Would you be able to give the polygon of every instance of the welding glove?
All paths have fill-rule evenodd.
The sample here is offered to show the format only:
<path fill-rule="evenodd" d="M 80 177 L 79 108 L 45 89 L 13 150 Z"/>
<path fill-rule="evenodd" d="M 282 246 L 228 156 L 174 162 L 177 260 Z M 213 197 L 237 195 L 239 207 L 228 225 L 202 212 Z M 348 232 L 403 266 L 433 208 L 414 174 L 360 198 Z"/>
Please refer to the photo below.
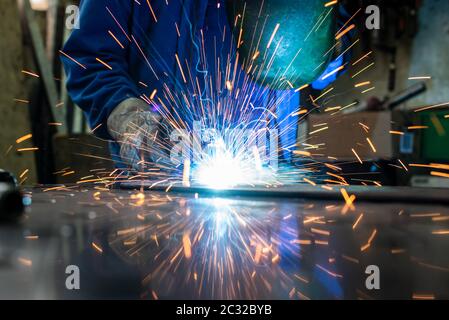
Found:
<path fill-rule="evenodd" d="M 142 100 L 135 98 L 130 98 L 121 103 L 113 110 L 108 119 L 107 123 L 109 134 L 120 144 L 120 156 L 123 161 L 136 171 L 143 171 L 150 163 L 154 164 L 160 161 L 164 154 L 161 144 L 158 141 L 158 136 L 161 126 L 161 117 L 159 113 L 152 111 L 150 106 Z"/>

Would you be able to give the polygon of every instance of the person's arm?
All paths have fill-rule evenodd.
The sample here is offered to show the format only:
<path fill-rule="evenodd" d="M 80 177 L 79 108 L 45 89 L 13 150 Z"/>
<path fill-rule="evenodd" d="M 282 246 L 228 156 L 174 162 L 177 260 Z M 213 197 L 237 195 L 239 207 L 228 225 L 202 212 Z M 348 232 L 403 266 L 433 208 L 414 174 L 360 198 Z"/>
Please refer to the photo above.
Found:
<path fill-rule="evenodd" d="M 106 139 L 112 138 L 108 131 L 107 122 L 110 114 L 115 108 L 129 99 L 134 99 L 144 105 L 143 101 L 135 99 L 140 96 L 136 85 L 129 75 L 127 57 L 129 49 L 132 44 L 129 26 L 131 22 L 133 1 L 113 0 L 82 0 L 80 11 L 80 29 L 74 30 L 63 50 L 62 59 L 67 75 L 67 88 L 74 102 L 85 111 L 91 128 L 97 128 L 95 132 L 97 136 Z"/>

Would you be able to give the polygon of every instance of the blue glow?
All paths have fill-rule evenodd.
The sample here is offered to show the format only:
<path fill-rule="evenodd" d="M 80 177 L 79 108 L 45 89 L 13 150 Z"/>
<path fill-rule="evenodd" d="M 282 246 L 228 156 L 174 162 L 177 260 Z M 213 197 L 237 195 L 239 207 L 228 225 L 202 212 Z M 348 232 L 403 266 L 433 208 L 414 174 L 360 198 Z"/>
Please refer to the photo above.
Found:
<path fill-rule="evenodd" d="M 32 203 L 32 198 L 28 196 L 26 196 L 22 198 L 22 202 L 24 206 L 30 206 Z"/>

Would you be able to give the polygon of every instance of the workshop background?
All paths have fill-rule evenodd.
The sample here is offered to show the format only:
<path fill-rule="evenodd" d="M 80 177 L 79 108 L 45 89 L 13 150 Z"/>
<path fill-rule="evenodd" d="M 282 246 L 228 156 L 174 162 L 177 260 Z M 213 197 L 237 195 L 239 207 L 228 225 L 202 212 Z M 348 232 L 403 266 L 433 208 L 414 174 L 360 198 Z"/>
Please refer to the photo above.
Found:
<path fill-rule="evenodd" d="M 449 164 L 449 114 L 445 108 L 434 108 L 421 112 L 415 111 L 431 106 L 443 105 L 448 102 L 449 72 L 447 57 L 449 50 L 449 4 L 447 0 L 373 1 L 369 2 L 381 8 L 381 30 L 359 29 L 357 37 L 361 45 L 353 46 L 351 68 L 337 80 L 333 87 L 346 111 L 332 117 L 334 125 L 326 131 L 308 140 L 308 144 L 326 144 L 326 150 L 321 153 L 327 157 L 333 155 L 340 162 L 346 162 L 345 171 L 351 184 L 362 184 L 366 181 L 377 181 L 383 185 L 401 185 L 449 187 L 449 178 L 430 175 L 430 170 L 418 165 L 432 163 Z M 67 7 L 78 2 L 65 0 L 32 0 L 30 7 L 28 1 L 3 0 L 0 15 L 0 29 L 2 33 L 0 44 L 0 86 L 2 90 L 0 97 L 0 168 L 14 172 L 22 185 L 69 183 L 95 172 L 110 172 L 113 165 L 109 158 L 107 143 L 93 136 L 82 113 L 71 101 L 66 92 L 59 50 L 71 32 L 66 27 Z M 350 151 L 361 123 L 376 126 L 376 130 L 371 130 L 371 140 L 377 148 L 376 153 L 369 149 L 361 149 L 358 156 L 371 161 L 364 161 L 363 167 L 353 162 L 354 154 Z M 314 124 L 325 123 L 331 112 L 315 112 L 301 123 L 298 144 L 299 150 L 304 137 L 315 128 Z M 367 6 L 367 1 L 342 1 L 351 15 Z M 362 10 L 357 16 L 357 24 L 363 26 L 366 16 Z M 365 80 L 370 84 L 361 88 L 356 85 Z M 360 64 L 357 59 L 369 54 Z M 363 70 L 363 76 L 357 77 L 359 70 Z"/>

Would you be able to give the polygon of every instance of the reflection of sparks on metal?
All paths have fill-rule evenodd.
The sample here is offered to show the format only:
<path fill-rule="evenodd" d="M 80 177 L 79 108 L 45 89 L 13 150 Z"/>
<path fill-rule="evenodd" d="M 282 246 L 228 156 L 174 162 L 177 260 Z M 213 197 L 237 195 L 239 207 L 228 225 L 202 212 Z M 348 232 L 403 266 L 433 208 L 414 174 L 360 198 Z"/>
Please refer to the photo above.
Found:
<path fill-rule="evenodd" d="M 191 247 L 191 243 L 190 238 L 188 233 L 184 233 L 183 238 L 183 244 L 184 254 L 186 258 L 187 259 L 191 258 L 192 254 Z"/>
<path fill-rule="evenodd" d="M 425 250 L 423 256 L 393 241 L 391 245 L 385 245 L 390 227 L 389 218 L 394 217 L 399 225 L 408 226 L 423 222 L 429 226 L 427 235 L 439 245 L 449 237 L 449 217 L 447 208 L 438 206 L 430 211 L 428 207 L 408 205 L 404 208 L 384 204 L 368 205 L 362 201 L 356 203 L 350 189 L 341 189 L 342 199 L 328 202 L 287 199 L 261 199 L 239 198 L 229 199 L 176 193 L 154 192 L 147 193 L 120 191 L 102 192 L 100 201 L 105 210 L 89 218 L 89 225 L 100 225 L 105 221 L 111 221 L 106 240 L 104 228 L 98 228 L 87 238 L 88 248 L 96 258 L 106 259 L 112 253 L 128 264 L 137 265 L 143 276 L 143 288 L 142 297 L 156 299 L 288 299 L 341 298 L 339 290 L 343 288 L 359 298 L 368 298 L 367 293 L 360 293 L 358 281 L 352 288 L 344 287 L 349 284 L 355 268 L 362 267 L 367 254 L 377 256 L 404 255 L 403 261 L 432 272 L 437 272 L 446 277 L 449 272 L 448 265 L 429 260 Z M 71 194 L 78 194 L 91 199 L 92 193 L 86 194 L 86 187 L 55 189 L 42 193 L 51 198 Z M 37 241 L 41 238 L 36 234 L 29 234 L 25 239 Z M 25 266 L 31 266 L 31 260 L 24 258 L 18 262 Z M 85 203 L 76 197 L 67 197 L 71 203 Z M 438 290 L 433 288 L 425 294 L 435 294 L 438 298 Z M 341 234 L 351 241 L 342 245 Z M 409 237 L 410 229 L 406 228 L 404 237 Z M 349 206 L 353 206 L 358 210 L 352 211 Z M 347 206 L 347 214 L 341 211 Z M 386 221 L 379 224 L 374 221 Z"/>
<path fill-rule="evenodd" d="M 143 205 L 145 201 L 145 195 L 143 193 L 140 193 L 131 195 L 131 200 L 134 200 L 135 202 L 129 204 L 132 206 L 136 206 L 138 207 Z"/>
<path fill-rule="evenodd" d="M 293 287 L 300 288 L 292 274 L 284 269 L 286 265 L 297 263 L 300 258 L 300 243 L 296 237 L 297 221 L 268 206 L 262 220 L 247 207 L 241 207 L 233 200 L 217 198 L 205 199 L 190 199 L 171 197 L 169 201 L 163 194 L 159 195 L 155 194 L 147 205 L 155 208 L 145 213 L 144 222 L 138 227 L 130 228 L 128 218 L 125 223 L 129 226 L 116 232 L 110 243 L 120 254 L 141 262 L 148 267 L 148 259 L 154 261 L 143 282 L 157 292 L 160 297 L 177 292 L 181 294 L 193 286 L 194 290 L 191 294 L 195 297 L 224 298 L 255 298 L 261 295 L 269 296 L 273 290 L 281 290 L 272 286 L 280 278 L 288 287 L 287 294 Z M 158 214 L 174 204 L 176 208 L 175 213 Z M 324 232 L 318 236 L 327 239 L 328 233 Z M 272 232 L 267 232 L 270 227 L 276 226 Z M 185 272 L 185 276 L 174 276 Z"/>

